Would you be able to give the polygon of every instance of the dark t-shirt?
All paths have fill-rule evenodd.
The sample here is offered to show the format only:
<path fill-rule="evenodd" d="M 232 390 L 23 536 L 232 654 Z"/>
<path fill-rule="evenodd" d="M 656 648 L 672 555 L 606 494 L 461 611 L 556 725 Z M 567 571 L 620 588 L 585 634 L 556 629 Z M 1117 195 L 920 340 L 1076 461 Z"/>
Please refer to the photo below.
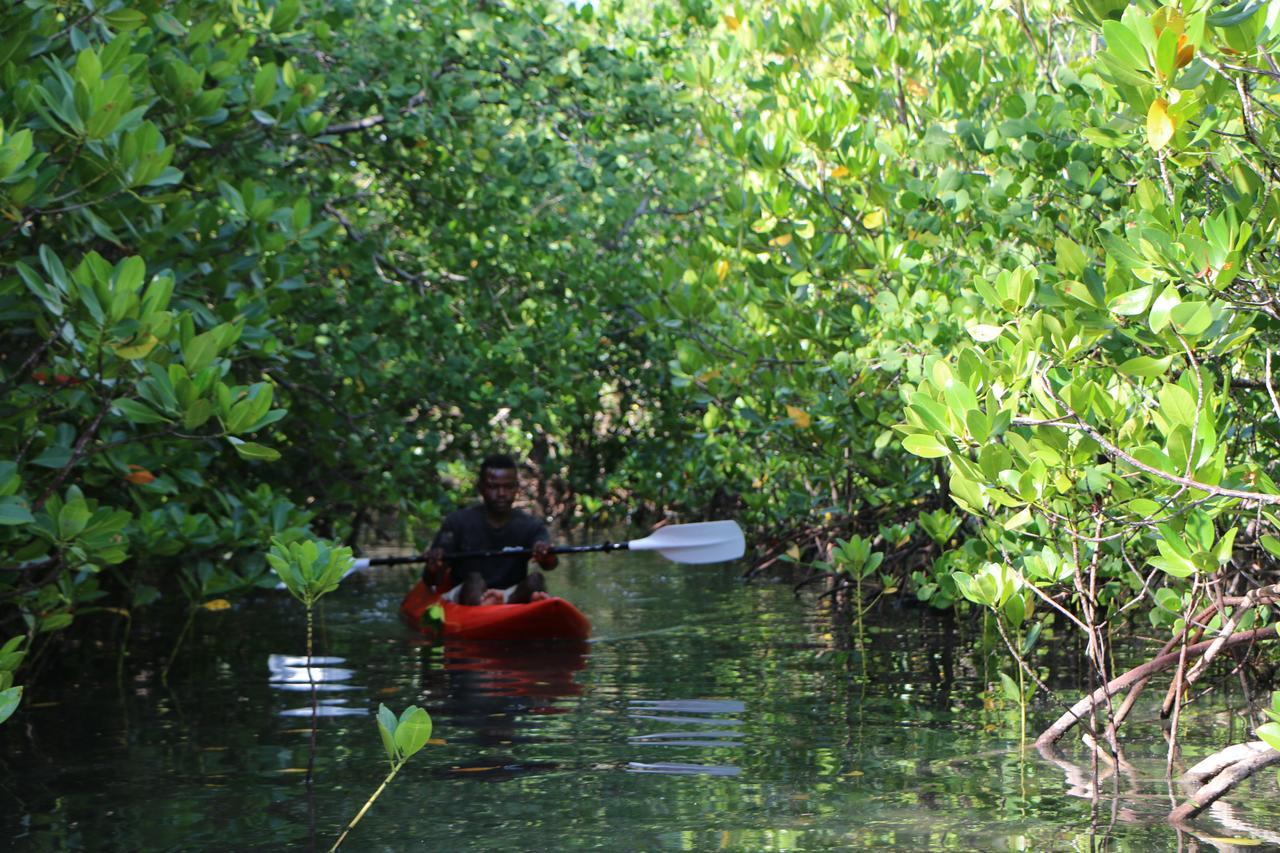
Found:
<path fill-rule="evenodd" d="M 504 526 L 495 529 L 488 523 L 483 505 L 478 504 L 450 513 L 444 520 L 431 546 L 445 551 L 445 562 L 451 566 L 453 583 L 460 583 L 469 572 L 478 571 L 484 576 L 487 588 L 506 588 L 518 583 L 526 578 L 529 557 L 521 556 L 474 559 L 451 562 L 448 555 L 459 552 L 508 548 L 530 548 L 536 541 L 550 541 L 550 535 L 543 522 L 519 510 L 513 510 Z"/>

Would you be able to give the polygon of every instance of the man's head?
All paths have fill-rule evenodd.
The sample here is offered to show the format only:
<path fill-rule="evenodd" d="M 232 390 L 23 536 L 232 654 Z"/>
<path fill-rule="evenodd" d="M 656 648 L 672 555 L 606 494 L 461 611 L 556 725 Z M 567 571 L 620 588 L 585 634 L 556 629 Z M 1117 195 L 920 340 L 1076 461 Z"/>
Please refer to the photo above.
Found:
<path fill-rule="evenodd" d="M 517 463 L 510 456 L 503 454 L 496 454 L 488 457 L 481 463 L 477 488 L 487 512 L 491 517 L 504 518 L 511 512 L 518 487 Z"/>

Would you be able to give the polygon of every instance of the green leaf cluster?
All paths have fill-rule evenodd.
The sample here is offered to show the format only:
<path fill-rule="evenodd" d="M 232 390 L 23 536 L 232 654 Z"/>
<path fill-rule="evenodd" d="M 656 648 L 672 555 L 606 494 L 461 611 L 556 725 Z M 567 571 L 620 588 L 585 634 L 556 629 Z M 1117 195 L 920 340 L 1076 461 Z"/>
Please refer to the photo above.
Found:
<path fill-rule="evenodd" d="M 274 537 L 271 541 L 271 549 L 266 558 L 270 566 L 292 595 L 309 608 L 321 597 L 337 588 L 341 580 L 354 564 L 351 548 L 344 546 L 335 546 L 322 540 L 311 538 L 287 543 Z"/>
<path fill-rule="evenodd" d="M 406 761 L 423 748 L 430 739 L 432 730 L 432 721 L 428 713 L 419 707 L 411 705 L 398 717 L 383 704 L 380 704 L 376 719 L 386 754 L 393 769 Z"/>

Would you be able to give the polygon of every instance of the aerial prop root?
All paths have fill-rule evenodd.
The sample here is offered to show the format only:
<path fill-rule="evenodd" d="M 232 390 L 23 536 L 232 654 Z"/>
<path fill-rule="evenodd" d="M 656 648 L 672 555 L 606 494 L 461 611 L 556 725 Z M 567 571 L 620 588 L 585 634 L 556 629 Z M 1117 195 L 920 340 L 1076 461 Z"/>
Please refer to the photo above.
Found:
<path fill-rule="evenodd" d="M 1037 738 L 1035 745 L 1040 748 L 1047 748 L 1055 744 L 1079 721 L 1086 718 L 1092 709 L 1106 702 L 1109 697 L 1156 673 L 1177 665 L 1181 655 L 1181 651 L 1174 651 L 1155 658 L 1118 676 L 1076 703 Z M 1215 652 L 1243 644 L 1275 639 L 1277 635 L 1277 627 L 1273 625 L 1189 645 L 1185 648 L 1188 656 L 1201 656 L 1213 648 Z"/>
<path fill-rule="evenodd" d="M 1167 818 L 1171 824 L 1182 824 L 1194 818 L 1238 784 L 1260 770 L 1280 762 L 1280 753 L 1260 740 L 1233 745 L 1206 758 L 1187 771 L 1179 780 L 1190 789 L 1189 799 L 1171 811 Z"/>

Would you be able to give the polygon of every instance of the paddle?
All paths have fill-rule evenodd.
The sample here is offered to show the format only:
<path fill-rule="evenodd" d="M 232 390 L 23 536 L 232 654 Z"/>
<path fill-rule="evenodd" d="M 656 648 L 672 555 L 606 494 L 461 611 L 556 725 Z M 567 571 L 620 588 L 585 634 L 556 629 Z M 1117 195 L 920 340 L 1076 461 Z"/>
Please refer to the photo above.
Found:
<path fill-rule="evenodd" d="M 638 551 L 655 551 L 676 563 L 699 564 L 725 561 L 740 558 L 746 549 L 742 531 L 734 521 L 714 521 L 665 526 L 646 537 L 625 542 L 575 546 L 558 546 L 551 549 L 554 554 L 568 554 L 625 550 Z M 447 555 L 447 561 L 453 561 L 488 558 L 500 556 L 532 556 L 532 548 L 509 548 L 495 550 L 463 552 Z M 370 566 L 407 564 L 424 562 L 422 555 L 364 558 L 357 559 L 351 571 L 358 571 Z"/>

